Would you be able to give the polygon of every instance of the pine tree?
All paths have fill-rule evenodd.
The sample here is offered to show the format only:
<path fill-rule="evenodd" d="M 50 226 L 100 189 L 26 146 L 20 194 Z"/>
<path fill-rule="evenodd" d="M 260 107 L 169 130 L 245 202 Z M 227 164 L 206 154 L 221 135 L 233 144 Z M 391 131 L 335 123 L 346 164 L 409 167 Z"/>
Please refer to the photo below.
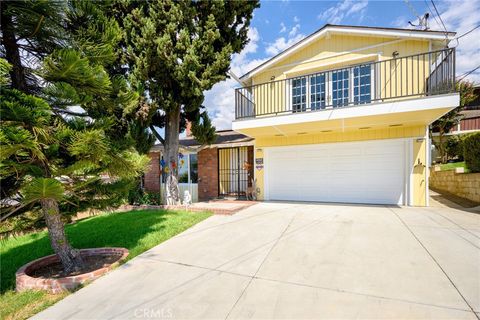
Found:
<path fill-rule="evenodd" d="M 208 115 L 202 106 L 204 91 L 211 89 L 214 84 L 226 79 L 230 64 L 231 55 L 240 52 L 248 42 L 247 33 L 254 9 L 259 6 L 258 1 L 191 1 L 187 0 L 175 1 L 171 0 L 157 1 L 118 1 L 116 3 L 115 17 L 125 31 L 125 57 L 130 69 L 132 83 L 141 84 L 149 101 L 148 126 L 164 147 L 164 159 L 167 173 L 166 190 L 171 196 L 171 202 L 179 203 L 177 180 L 177 167 L 179 144 L 179 135 L 186 120 L 193 122 L 195 138 L 203 143 L 211 143 L 215 137 Z M 164 138 L 158 133 L 157 128 L 165 128 Z"/>
<path fill-rule="evenodd" d="M 42 17 L 39 21 L 46 21 L 54 16 L 63 18 L 55 24 L 57 30 L 43 30 L 44 25 L 40 22 L 35 35 L 25 32 L 31 28 L 16 16 L 11 18 L 13 25 L 2 21 L 2 57 L 11 60 L 7 50 L 18 49 L 20 57 L 27 57 L 22 53 L 20 33 L 33 37 L 41 35 L 53 48 L 38 52 L 34 69 L 22 58 L 16 65 L 0 62 L 2 72 L 10 68 L 9 76 L 3 74 L 0 98 L 1 126 L 0 130 L 2 199 L 7 199 L 9 204 L 1 214 L 2 219 L 27 211 L 41 212 L 47 226 L 53 250 L 59 257 L 66 273 L 82 268 L 82 260 L 79 254 L 69 243 L 64 231 L 64 216 L 91 208 L 104 208 L 120 204 L 127 196 L 129 188 L 142 172 L 148 160 L 146 156 L 142 156 L 135 150 L 132 132 L 139 101 L 137 92 L 131 88 L 116 66 L 119 60 L 118 46 L 122 33 L 117 23 L 104 13 L 109 10 L 108 3 L 84 1 L 55 2 L 56 11 L 30 12 L 32 16 Z M 5 34 L 14 31 L 17 46 L 5 42 Z M 28 74 L 35 74 L 35 82 L 28 81 Z M 19 14 L 14 10 L 8 9 L 8 14 Z M 46 6 L 50 3 L 39 1 Z M 16 6 L 29 5 L 23 3 Z"/>

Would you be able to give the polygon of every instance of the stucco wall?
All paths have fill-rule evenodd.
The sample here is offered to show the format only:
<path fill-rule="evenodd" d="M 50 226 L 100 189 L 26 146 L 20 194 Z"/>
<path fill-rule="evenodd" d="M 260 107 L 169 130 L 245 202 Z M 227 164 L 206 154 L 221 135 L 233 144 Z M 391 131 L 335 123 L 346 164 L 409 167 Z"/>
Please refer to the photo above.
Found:
<path fill-rule="evenodd" d="M 438 171 L 432 170 L 430 175 L 429 182 L 431 187 L 440 191 L 444 191 L 469 200 L 480 203 L 480 173 L 457 173 L 453 170 L 445 171 Z"/>

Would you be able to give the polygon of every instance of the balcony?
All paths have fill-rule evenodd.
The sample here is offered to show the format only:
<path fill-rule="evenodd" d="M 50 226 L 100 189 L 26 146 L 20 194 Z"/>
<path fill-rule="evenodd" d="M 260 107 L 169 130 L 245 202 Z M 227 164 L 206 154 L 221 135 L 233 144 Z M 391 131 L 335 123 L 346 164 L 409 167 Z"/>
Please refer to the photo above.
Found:
<path fill-rule="evenodd" d="M 386 102 L 407 100 L 451 93 L 455 92 L 455 48 L 446 49 L 386 60 L 355 65 L 259 84 L 247 87 L 237 88 L 235 92 L 235 120 L 263 118 L 286 114 L 311 113 L 324 110 L 332 110 L 341 108 L 370 105 Z"/>

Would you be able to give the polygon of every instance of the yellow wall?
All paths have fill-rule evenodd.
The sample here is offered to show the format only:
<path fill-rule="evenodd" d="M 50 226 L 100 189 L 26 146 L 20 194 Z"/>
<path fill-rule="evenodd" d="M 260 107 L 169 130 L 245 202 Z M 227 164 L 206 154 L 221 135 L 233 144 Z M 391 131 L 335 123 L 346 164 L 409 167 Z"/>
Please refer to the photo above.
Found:
<path fill-rule="evenodd" d="M 339 35 L 333 35 L 329 38 L 324 37 L 275 64 L 253 77 L 251 83 L 255 85 L 251 90 L 253 94 L 257 114 L 265 114 L 280 113 L 289 110 L 289 91 L 286 82 L 280 80 L 348 66 L 357 65 L 361 63 L 379 61 L 392 59 L 393 52 L 398 52 L 399 57 L 429 52 L 429 40 L 400 40 L 392 38 Z M 379 66 L 374 76 L 381 80 L 376 82 L 377 96 L 372 98 L 380 99 L 395 96 L 401 96 L 415 94 L 423 91 L 426 78 L 430 72 L 428 63 L 423 60 L 414 58 L 407 61 L 400 59 L 392 60 Z M 376 47 L 352 53 L 349 51 L 370 46 Z M 408 71 L 409 81 L 405 80 Z"/>
<path fill-rule="evenodd" d="M 264 158 L 264 148 L 269 147 L 295 145 L 358 141 L 388 139 L 405 138 L 411 137 L 413 142 L 413 152 L 412 159 L 413 163 L 418 164 L 419 159 L 421 164 L 427 165 L 426 150 L 427 143 L 425 138 L 426 130 L 426 126 L 415 126 L 411 127 L 405 127 L 378 129 L 362 130 L 362 132 L 357 131 L 345 132 L 337 132 L 295 136 L 289 137 L 258 137 L 255 142 L 255 158 Z M 425 184 L 427 179 L 426 172 L 426 168 L 418 165 L 413 169 L 412 185 L 413 189 L 413 197 L 412 201 L 414 206 L 426 206 L 426 199 Z M 260 190 L 258 196 L 259 200 L 264 200 L 264 175 L 265 167 L 261 170 L 255 169 L 255 177 L 257 180 L 257 186 Z M 425 139 L 417 141 L 419 137 Z"/>
<path fill-rule="evenodd" d="M 426 206 L 427 204 L 426 184 L 428 179 L 427 174 L 427 165 L 426 149 L 427 143 L 426 139 L 418 140 L 414 138 L 413 145 L 413 197 L 412 201 L 414 206 Z"/>

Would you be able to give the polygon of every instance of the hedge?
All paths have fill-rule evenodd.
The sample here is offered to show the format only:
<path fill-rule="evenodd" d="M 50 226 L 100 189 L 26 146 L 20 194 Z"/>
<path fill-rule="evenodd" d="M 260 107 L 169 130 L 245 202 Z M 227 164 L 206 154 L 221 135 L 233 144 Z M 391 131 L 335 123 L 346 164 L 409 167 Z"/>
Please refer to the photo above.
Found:
<path fill-rule="evenodd" d="M 464 156 L 466 167 L 472 172 L 480 172 L 480 132 L 468 136 L 464 139 L 463 143 L 464 151 Z"/>

